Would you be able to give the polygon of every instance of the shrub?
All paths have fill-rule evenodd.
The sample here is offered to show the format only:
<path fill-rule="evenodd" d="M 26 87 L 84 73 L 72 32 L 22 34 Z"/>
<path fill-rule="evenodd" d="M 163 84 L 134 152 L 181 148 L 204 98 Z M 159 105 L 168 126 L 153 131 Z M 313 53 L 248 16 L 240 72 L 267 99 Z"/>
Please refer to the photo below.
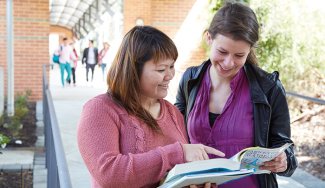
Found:
<path fill-rule="evenodd" d="M 26 116 L 29 110 L 28 109 L 27 105 L 28 99 L 31 94 L 31 91 L 27 91 L 23 93 L 18 93 L 15 98 L 15 105 L 14 103 L 15 110 L 14 115 L 11 117 L 8 116 L 5 108 L 5 113 L 1 116 L 0 121 L 0 125 L 9 130 L 10 134 L 11 134 L 10 137 L 14 138 L 18 136 L 19 135 L 19 131 L 21 130 L 23 126 L 21 122 Z"/>
<path fill-rule="evenodd" d="M 0 133 L 0 144 L 1 148 L 5 148 L 7 143 L 11 142 L 10 141 L 9 137 L 6 136 Z"/>

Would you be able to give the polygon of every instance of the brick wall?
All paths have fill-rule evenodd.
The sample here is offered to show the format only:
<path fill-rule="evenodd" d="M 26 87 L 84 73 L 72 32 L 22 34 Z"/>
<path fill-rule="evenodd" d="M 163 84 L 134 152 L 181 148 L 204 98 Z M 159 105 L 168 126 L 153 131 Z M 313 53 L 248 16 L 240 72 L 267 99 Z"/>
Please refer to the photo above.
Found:
<path fill-rule="evenodd" d="M 13 0 L 13 20 L 14 24 L 13 26 L 14 34 L 14 81 L 15 85 L 14 88 L 15 93 L 20 93 L 29 90 L 33 91 L 30 100 L 34 101 L 42 99 L 42 65 L 49 62 L 49 54 L 48 50 L 49 46 L 49 0 Z M 0 54 L 0 66 L 4 68 L 5 76 L 5 96 L 7 93 L 7 74 L 6 29 L 6 1 L 2 0 L 0 2 L 0 47 L 4 52 Z"/>
<path fill-rule="evenodd" d="M 152 25 L 152 0 L 124 0 L 124 8 L 123 6 L 124 14 L 124 18 L 123 22 L 124 28 L 124 34 L 128 32 L 133 26 L 134 28 L 137 19 L 141 19 L 143 20 L 145 25 Z"/>
<path fill-rule="evenodd" d="M 195 1 L 196 0 L 187 0 L 183 1 L 177 0 L 153 0 L 152 13 L 153 20 L 152 25 L 160 29 L 170 36 L 174 37 L 187 16 Z"/>
<path fill-rule="evenodd" d="M 73 39 L 73 35 L 72 31 L 64 27 L 52 25 L 50 27 L 50 33 L 54 33 L 59 35 L 59 39 L 61 42 L 63 38 L 66 37 L 67 37 L 67 38 L 72 40 Z"/>
<path fill-rule="evenodd" d="M 62 32 L 62 30 L 55 28 L 49 26 L 49 0 L 13 0 L 14 30 L 14 57 L 15 75 L 14 79 L 15 85 L 15 93 L 28 90 L 32 90 L 31 100 L 39 100 L 42 96 L 42 65 L 49 62 L 49 42 L 48 38 L 50 30 L 56 32 Z M 137 19 L 142 19 L 145 25 L 151 25 L 158 28 L 171 37 L 174 41 L 177 40 L 177 34 L 191 11 L 199 0 L 185 0 L 181 1 L 177 0 L 124 0 L 124 33 L 134 26 Z M 182 41 L 176 42 L 180 56 L 186 52 L 187 59 L 180 58 L 177 63 L 179 65 L 179 71 L 185 70 L 188 66 L 200 64 L 206 57 L 204 51 L 199 44 L 193 49 L 184 49 L 179 45 Z M 0 0 L 0 48 L 6 50 L 6 1 Z M 6 52 L 0 54 L 0 66 L 4 67 L 5 77 L 5 94 L 6 92 L 7 74 Z M 69 35 L 69 31 L 64 31 L 65 35 Z M 196 27 L 195 23 L 193 19 L 193 27 Z M 188 39 L 180 39 L 183 40 L 191 40 L 190 36 Z"/>
<path fill-rule="evenodd" d="M 173 39 L 175 40 L 176 35 L 182 25 L 184 21 L 195 4 L 197 0 L 182 0 L 184 1 L 176 0 L 145 0 L 141 1 L 137 0 L 124 0 L 124 33 L 131 29 L 135 24 L 137 18 L 143 19 L 145 25 L 151 25 L 161 30 Z M 179 62 L 182 64 L 181 69 L 184 70 L 189 66 L 196 65 L 200 64 L 206 57 L 205 53 L 203 49 L 199 43 L 194 51 L 193 49 L 190 53 L 190 56 L 186 62 Z M 182 50 L 180 46 L 177 46 L 181 54 Z M 193 27 L 195 27 L 195 23 L 193 21 Z"/>
<path fill-rule="evenodd" d="M 184 70 L 190 66 L 201 64 L 206 58 L 205 50 L 201 47 L 202 35 L 208 24 L 208 18 L 204 17 L 207 12 L 207 8 L 208 0 L 146 0 L 142 1 L 136 0 L 124 0 L 124 33 L 131 29 L 135 24 L 137 18 L 143 19 L 145 25 L 151 25 L 161 30 L 174 40 L 178 49 L 179 57 L 176 63 L 177 72 L 173 80 L 170 85 L 169 95 L 172 95 L 168 98 L 172 100 L 176 94 L 179 80 Z M 192 32 L 195 29 L 200 29 L 196 33 Z M 189 21 L 185 21 L 189 19 Z M 185 35 L 189 34 L 189 36 Z"/>

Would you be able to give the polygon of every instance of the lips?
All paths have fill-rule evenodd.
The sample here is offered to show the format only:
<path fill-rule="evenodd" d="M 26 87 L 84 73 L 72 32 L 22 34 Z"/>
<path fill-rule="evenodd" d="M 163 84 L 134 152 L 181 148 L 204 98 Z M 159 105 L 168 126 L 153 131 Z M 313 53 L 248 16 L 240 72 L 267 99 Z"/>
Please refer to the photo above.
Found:
<path fill-rule="evenodd" d="M 168 88 L 168 84 L 160 84 L 157 86 L 164 88 L 168 89 L 166 88 Z"/>
<path fill-rule="evenodd" d="M 225 68 L 223 67 L 219 64 L 220 67 L 222 71 L 229 71 L 233 69 L 234 67 L 229 68 Z"/>

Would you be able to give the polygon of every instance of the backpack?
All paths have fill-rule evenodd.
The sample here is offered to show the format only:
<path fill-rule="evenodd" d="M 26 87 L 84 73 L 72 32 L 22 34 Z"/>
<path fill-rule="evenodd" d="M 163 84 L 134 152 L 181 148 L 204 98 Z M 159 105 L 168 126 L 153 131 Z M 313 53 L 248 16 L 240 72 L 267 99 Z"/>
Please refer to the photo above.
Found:
<path fill-rule="evenodd" d="M 60 55 L 58 55 L 54 53 L 52 59 L 53 62 L 59 64 L 60 62 L 59 61 Z M 62 51 L 62 46 L 60 46 L 60 51 Z"/>

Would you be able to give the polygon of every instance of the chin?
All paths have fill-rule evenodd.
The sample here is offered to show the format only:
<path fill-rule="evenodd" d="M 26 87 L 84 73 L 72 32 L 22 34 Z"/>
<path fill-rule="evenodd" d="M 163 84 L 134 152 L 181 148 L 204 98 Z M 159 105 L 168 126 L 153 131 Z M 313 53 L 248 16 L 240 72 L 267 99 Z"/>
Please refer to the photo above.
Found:
<path fill-rule="evenodd" d="M 167 95 L 167 93 L 160 93 L 162 94 L 158 94 L 157 97 L 158 99 L 162 99 L 166 97 Z"/>
<path fill-rule="evenodd" d="M 168 94 L 164 94 L 163 96 L 162 94 L 160 98 L 162 99 L 168 96 L 166 95 Z"/>
<path fill-rule="evenodd" d="M 218 71 L 217 71 L 220 77 L 227 78 L 232 78 L 240 71 L 238 70 L 232 70 L 228 72 L 223 71 L 223 70 L 218 69 Z"/>

